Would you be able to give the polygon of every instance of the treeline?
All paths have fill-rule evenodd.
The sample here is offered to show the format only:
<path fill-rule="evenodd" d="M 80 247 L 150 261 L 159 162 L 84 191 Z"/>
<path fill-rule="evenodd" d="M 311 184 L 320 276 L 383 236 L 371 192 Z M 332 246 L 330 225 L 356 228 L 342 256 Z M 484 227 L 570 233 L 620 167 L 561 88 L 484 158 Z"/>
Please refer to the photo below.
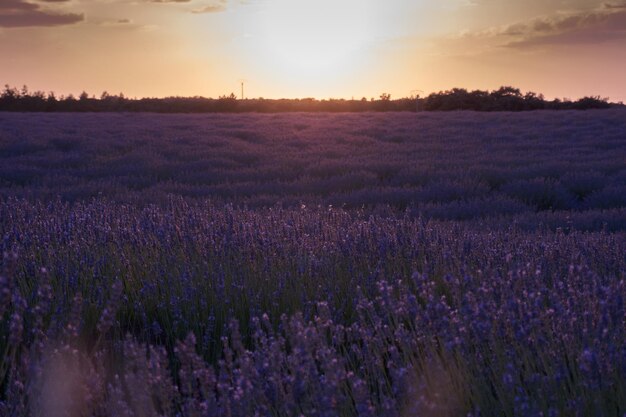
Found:
<path fill-rule="evenodd" d="M 530 92 L 523 94 L 518 88 L 504 87 L 490 92 L 478 90 L 472 91 L 457 88 L 450 90 L 431 94 L 426 97 L 413 97 L 394 99 L 388 94 L 384 93 L 378 98 L 363 98 L 358 100 L 332 99 L 319 100 L 311 98 L 297 99 L 239 99 L 233 94 L 216 98 L 192 97 L 142 98 L 126 98 L 124 94 L 114 95 L 105 92 L 98 98 L 84 92 L 78 97 L 71 95 L 57 97 L 53 92 L 31 91 L 25 86 L 21 89 L 6 85 L 0 96 L 0 111 L 33 112 L 143 112 L 176 113 L 249 112 L 277 113 L 282 112 L 356 112 L 379 111 L 445 111 L 462 110 L 485 111 L 507 111 L 593 109 L 606 108 L 623 105 L 609 102 L 607 98 L 593 97 L 585 97 L 575 101 L 567 100 L 546 100 L 543 95 Z"/>
<path fill-rule="evenodd" d="M 478 90 L 472 91 L 456 88 L 448 91 L 431 94 L 423 100 L 423 110 L 430 111 L 470 110 L 479 111 L 517 111 L 540 110 L 572 110 L 599 109 L 622 105 L 622 103 L 616 104 L 609 103 L 608 98 L 594 97 L 585 97 L 576 101 L 555 99 L 551 101 L 545 100 L 543 95 L 532 92 L 522 93 L 519 89 L 511 87 L 502 87 L 491 92 Z"/>

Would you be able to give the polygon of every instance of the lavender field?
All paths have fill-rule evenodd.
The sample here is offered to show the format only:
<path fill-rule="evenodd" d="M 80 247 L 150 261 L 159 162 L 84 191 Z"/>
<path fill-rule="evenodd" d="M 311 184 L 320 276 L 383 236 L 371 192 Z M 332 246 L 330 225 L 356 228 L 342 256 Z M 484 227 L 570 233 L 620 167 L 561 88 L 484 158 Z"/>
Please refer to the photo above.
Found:
<path fill-rule="evenodd" d="M 626 110 L 615 109 L 580 112 L 471 113 L 251 114 L 172 115 L 140 114 L 0 114 L 0 332 L 0 417 L 9 416 L 307 416 L 618 416 L 626 415 Z"/>

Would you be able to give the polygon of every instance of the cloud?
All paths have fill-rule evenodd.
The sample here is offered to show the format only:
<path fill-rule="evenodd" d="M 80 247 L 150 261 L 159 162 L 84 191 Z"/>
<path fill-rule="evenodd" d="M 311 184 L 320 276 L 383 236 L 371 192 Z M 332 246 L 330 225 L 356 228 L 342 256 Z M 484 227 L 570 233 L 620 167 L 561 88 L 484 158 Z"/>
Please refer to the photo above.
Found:
<path fill-rule="evenodd" d="M 488 36 L 498 39 L 504 46 L 513 47 L 528 47 L 559 44 L 594 44 L 622 39 L 626 39 L 626 3 L 605 3 L 601 7 L 591 10 L 557 14 L 536 18 L 526 22 L 522 22 L 482 32 L 477 35 Z"/>
<path fill-rule="evenodd" d="M 118 19 L 114 19 L 104 20 L 96 23 L 99 25 L 102 26 L 122 26 L 135 25 L 133 21 L 133 20 L 126 18 L 122 18 Z"/>
<path fill-rule="evenodd" d="M 152 30 L 157 27 L 153 25 L 148 25 L 136 23 L 134 20 L 127 18 L 119 18 L 117 19 L 113 19 L 95 20 L 91 22 L 103 28 L 108 28 L 113 29 L 117 31 L 121 30 L 128 31 L 135 31 L 142 30 L 140 31 Z"/>
<path fill-rule="evenodd" d="M 226 10 L 227 6 L 227 1 L 225 0 L 220 0 L 218 1 L 204 6 L 194 10 L 191 12 L 196 14 L 203 13 L 217 13 Z"/>
<path fill-rule="evenodd" d="M 21 0 L 5 0 L 0 3 L 0 12 L 15 12 L 25 10 L 33 10 L 38 8 L 38 6 Z"/>
<path fill-rule="evenodd" d="M 221 12 L 226 10 L 228 1 L 226 0 L 214 0 L 212 3 L 206 4 L 195 9 L 191 10 L 191 12 L 196 14 L 209 13 L 214 13 Z M 172 4 L 186 3 L 190 3 L 192 0 L 145 0 L 151 3 L 158 3 L 163 4 L 167 3 Z M 54 1 L 60 1 L 58 0 L 51 0 Z"/>
<path fill-rule="evenodd" d="M 8 28 L 29 27 L 37 26 L 42 27 L 56 26 L 74 24 L 84 20 L 84 14 L 66 13 L 54 13 L 42 8 L 39 4 L 30 3 L 24 0 L 0 0 L 0 27 Z M 60 3 L 65 2 L 65 0 L 42 0 L 47 3 Z"/>
<path fill-rule="evenodd" d="M 626 39 L 626 4 L 605 4 L 599 9 L 583 12 L 573 13 L 537 18 L 523 26 L 520 38 L 509 41 L 506 46 L 519 47 L 552 44 L 566 44 L 597 43 L 621 39 Z"/>
<path fill-rule="evenodd" d="M 621 4 L 616 4 L 606 3 L 604 4 L 604 8 L 608 9 L 619 10 L 625 10 L 626 8 L 626 2 Z"/>

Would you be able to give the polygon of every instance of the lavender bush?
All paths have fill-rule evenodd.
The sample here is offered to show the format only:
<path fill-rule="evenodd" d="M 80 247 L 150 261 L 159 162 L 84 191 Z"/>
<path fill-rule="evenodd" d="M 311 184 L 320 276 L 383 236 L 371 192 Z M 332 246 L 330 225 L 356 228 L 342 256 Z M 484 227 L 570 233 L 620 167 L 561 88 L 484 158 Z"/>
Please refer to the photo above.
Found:
<path fill-rule="evenodd" d="M 4 253 L 0 276 L 0 416 L 622 416 L 626 413 L 626 210 L 618 192 L 623 186 L 624 113 L 613 110 L 586 114 L 414 115 L 147 116 L 96 116 L 2 115 L 1 136 L 0 252 Z M 365 143 L 377 139 L 382 159 Z M 195 125 L 195 136 L 183 130 Z M 563 158 L 553 157 L 558 145 Z"/>

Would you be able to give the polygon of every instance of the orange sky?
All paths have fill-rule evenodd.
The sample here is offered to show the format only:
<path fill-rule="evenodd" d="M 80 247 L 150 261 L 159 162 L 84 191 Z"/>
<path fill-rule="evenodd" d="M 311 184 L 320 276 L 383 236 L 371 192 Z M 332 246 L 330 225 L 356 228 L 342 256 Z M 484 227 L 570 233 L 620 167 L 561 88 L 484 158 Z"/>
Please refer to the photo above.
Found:
<path fill-rule="evenodd" d="M 411 95 L 417 88 L 425 93 L 456 87 L 490 89 L 510 85 L 556 97 L 577 98 L 586 95 L 599 95 L 626 102 L 626 2 L 619 0 L 343 0 L 0 0 L 0 83 L 65 94 L 85 91 L 98 96 L 105 90 L 111 93 L 123 92 L 128 96 L 217 96 L 239 91 L 239 81 L 246 80 L 246 96 L 271 98 L 288 97 L 346 98 L 375 97 L 386 91 L 396 98 Z"/>

